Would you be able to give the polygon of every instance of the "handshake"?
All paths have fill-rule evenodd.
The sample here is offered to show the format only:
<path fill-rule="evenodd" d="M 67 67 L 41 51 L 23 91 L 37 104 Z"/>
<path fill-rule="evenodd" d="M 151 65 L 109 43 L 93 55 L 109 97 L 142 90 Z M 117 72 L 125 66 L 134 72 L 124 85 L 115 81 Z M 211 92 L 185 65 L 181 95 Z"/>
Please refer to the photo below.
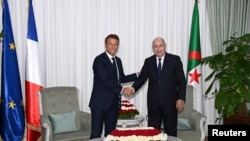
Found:
<path fill-rule="evenodd" d="M 128 96 L 132 96 L 135 92 L 134 88 L 130 86 L 128 87 L 123 87 L 122 93 Z"/>

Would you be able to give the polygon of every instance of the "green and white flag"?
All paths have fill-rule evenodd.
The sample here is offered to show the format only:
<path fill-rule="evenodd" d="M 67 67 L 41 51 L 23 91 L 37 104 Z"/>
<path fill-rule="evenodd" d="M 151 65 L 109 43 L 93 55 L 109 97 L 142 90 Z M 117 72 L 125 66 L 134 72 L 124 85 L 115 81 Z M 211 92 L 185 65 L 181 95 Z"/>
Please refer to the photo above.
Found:
<path fill-rule="evenodd" d="M 200 112 L 203 113 L 203 101 L 202 82 L 202 77 L 201 60 L 200 41 L 199 21 L 199 16 L 198 5 L 197 1 L 195 1 L 192 18 L 192 22 L 190 35 L 189 52 L 188 56 L 187 75 L 187 85 L 192 85 L 194 89 L 194 109 L 195 109 Z"/>

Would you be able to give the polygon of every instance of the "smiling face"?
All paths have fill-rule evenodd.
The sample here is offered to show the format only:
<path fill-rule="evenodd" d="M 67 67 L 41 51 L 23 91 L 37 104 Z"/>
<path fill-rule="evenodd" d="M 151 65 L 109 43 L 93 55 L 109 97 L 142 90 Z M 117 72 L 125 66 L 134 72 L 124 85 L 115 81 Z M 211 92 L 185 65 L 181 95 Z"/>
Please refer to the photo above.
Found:
<path fill-rule="evenodd" d="M 105 46 L 106 50 L 110 55 L 115 56 L 116 52 L 118 51 L 119 45 L 119 38 L 108 37 L 105 41 Z"/>
<path fill-rule="evenodd" d="M 163 39 L 159 37 L 158 37 L 154 39 L 153 42 L 152 46 L 154 53 L 157 57 L 161 57 L 164 56 L 166 48 L 166 45 L 164 39 Z"/>

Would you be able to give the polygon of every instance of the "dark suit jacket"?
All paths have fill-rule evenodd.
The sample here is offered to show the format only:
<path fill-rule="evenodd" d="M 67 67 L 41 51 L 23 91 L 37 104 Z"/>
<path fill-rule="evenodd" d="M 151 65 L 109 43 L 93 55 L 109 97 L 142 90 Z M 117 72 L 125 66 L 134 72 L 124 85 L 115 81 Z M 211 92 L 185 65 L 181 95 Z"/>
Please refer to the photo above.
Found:
<path fill-rule="evenodd" d="M 121 93 L 122 89 L 121 83 L 131 82 L 135 80 L 137 77 L 136 73 L 131 74 L 129 75 L 125 75 L 123 69 L 122 62 L 120 58 L 116 56 L 117 66 L 118 66 L 120 82 L 119 83 L 115 75 L 116 75 L 116 71 L 112 65 L 112 63 L 106 53 L 104 52 L 96 57 L 93 64 L 94 79 L 93 86 L 92 94 L 90 100 L 89 107 L 100 110 L 105 110 L 109 109 L 114 100 L 116 99 L 117 95 Z"/>
<path fill-rule="evenodd" d="M 153 55 L 148 58 L 146 58 L 142 69 L 138 79 L 136 80 L 132 86 L 135 90 L 136 91 L 144 84 L 147 79 L 148 81 L 147 102 L 148 110 L 153 109 L 154 109 L 159 106 L 165 110 L 171 112 L 175 111 L 176 113 L 176 103 L 177 99 L 181 99 L 185 100 L 186 92 L 186 82 L 182 64 L 180 57 L 172 54 L 166 53 L 164 58 L 164 62 L 162 68 L 161 75 L 159 78 L 157 71 L 157 66 L 156 57 L 157 56 Z"/>

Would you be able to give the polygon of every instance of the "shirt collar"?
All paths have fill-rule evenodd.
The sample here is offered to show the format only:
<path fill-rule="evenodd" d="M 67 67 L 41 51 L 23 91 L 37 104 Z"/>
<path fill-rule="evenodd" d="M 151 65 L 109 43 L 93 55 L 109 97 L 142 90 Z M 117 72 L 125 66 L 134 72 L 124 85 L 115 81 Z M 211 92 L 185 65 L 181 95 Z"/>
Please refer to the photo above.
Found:
<path fill-rule="evenodd" d="M 112 58 L 114 57 L 115 59 L 115 56 L 110 55 L 107 51 L 106 54 L 109 58 L 111 61 L 112 62 L 113 62 Z"/>
<path fill-rule="evenodd" d="M 157 57 L 156 55 L 156 58 L 157 62 L 159 58 L 161 58 L 161 62 L 163 62 L 165 57 L 165 53 L 162 57 Z"/>

